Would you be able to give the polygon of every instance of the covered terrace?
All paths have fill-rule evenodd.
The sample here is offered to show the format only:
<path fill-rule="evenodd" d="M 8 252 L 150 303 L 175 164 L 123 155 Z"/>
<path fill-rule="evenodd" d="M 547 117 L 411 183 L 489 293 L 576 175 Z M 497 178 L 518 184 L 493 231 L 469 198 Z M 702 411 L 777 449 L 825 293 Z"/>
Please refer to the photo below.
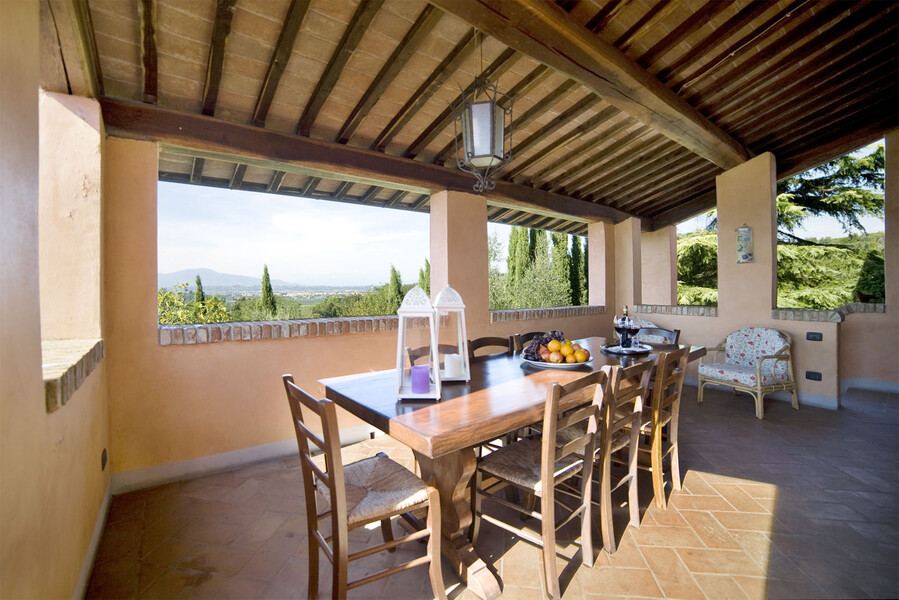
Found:
<path fill-rule="evenodd" d="M 0 180 L 3 184 L 0 368 L 0 597 L 81 597 L 87 586 L 112 496 L 289 456 L 297 450 L 280 376 L 288 372 L 314 394 L 321 378 L 390 368 L 396 356 L 396 316 L 160 328 L 156 308 L 156 193 L 160 180 L 429 212 L 432 290 L 450 284 L 465 298 L 469 337 L 555 328 L 585 336 L 610 336 L 612 315 L 625 304 L 661 326 L 680 329 L 682 343 L 712 346 L 740 326 L 767 326 L 791 334 L 802 410 L 776 410 L 778 435 L 803 437 L 810 414 L 817 424 L 841 413 L 846 394 L 876 394 L 862 413 L 886 412 L 895 423 L 899 340 L 899 76 L 899 4 L 894 2 L 591 0 L 340 0 L 18 0 L 0 2 Z M 825 311 L 784 310 L 776 307 L 776 181 L 879 139 L 886 139 L 886 303 Z M 499 312 L 488 310 L 486 226 L 489 220 L 584 235 L 589 239 L 589 306 Z M 478 76 L 489 77 L 514 97 L 512 158 L 489 193 L 473 194 L 471 177 L 455 168 L 451 102 Z M 675 224 L 714 206 L 719 216 L 719 305 L 715 307 L 676 306 Z M 793 455 L 822 446 L 775 444 L 744 398 L 714 397 L 733 411 L 721 417 L 733 439 L 750 438 Z M 860 454 L 836 469 L 896 497 L 896 462 L 875 448 Z M 878 520 L 877 508 L 896 509 L 867 497 L 869 512 L 840 513 L 886 554 L 896 551 L 896 520 Z M 865 446 L 853 419 L 828 424 L 814 434 Z M 736 264 L 736 230 L 746 224 L 754 233 L 755 262 Z M 698 452 L 681 466 L 689 482 L 714 466 Z M 345 442 L 368 439 L 368 427 L 343 414 Z M 882 587 L 846 587 L 843 596 L 895 590 L 895 580 Z M 833 506 L 858 501 L 857 490 L 828 497 Z M 773 587 L 780 596 L 806 596 L 809 588 Z M 640 595 L 639 589 L 596 589 L 597 594 Z M 702 432 L 703 411 L 691 406 L 696 432 Z M 749 461 L 759 454 L 738 451 L 727 458 Z M 757 586 L 743 592 L 761 598 L 768 588 Z M 823 527 L 821 514 L 802 526 Z"/>

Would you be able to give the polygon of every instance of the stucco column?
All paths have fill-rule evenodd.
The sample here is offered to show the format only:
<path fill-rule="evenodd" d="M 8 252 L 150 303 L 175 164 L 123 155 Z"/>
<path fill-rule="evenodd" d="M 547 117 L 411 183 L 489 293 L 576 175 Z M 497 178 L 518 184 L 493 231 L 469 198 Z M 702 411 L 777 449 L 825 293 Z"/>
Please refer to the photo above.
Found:
<path fill-rule="evenodd" d="M 607 308 L 612 311 L 617 311 L 620 307 L 642 303 L 642 281 L 641 238 L 640 219 L 631 218 L 614 225 L 615 263 L 615 299 L 614 306 Z"/>
<path fill-rule="evenodd" d="M 465 304 L 467 333 L 470 338 L 485 335 L 489 321 L 488 292 L 487 217 L 486 199 L 482 196 L 470 193 L 451 191 L 442 191 L 432 195 L 430 202 L 430 252 L 432 301 L 443 287 L 450 285 L 460 294 Z"/>
<path fill-rule="evenodd" d="M 885 291 L 887 311 L 895 313 L 899 304 L 899 128 L 895 128 L 887 133 L 885 137 L 885 183 L 884 187 L 885 197 Z"/>
<path fill-rule="evenodd" d="M 614 307 L 608 305 L 615 302 L 615 266 L 614 225 L 603 222 L 588 223 L 588 268 L 589 287 L 588 292 L 589 304 L 594 305 L 606 306 L 608 311 L 613 311 Z"/>
<path fill-rule="evenodd" d="M 642 301 L 644 304 L 677 305 L 677 250 L 676 227 L 672 225 L 653 232 L 643 232 L 641 238 Z"/>
<path fill-rule="evenodd" d="M 719 315 L 740 316 L 739 321 L 747 325 L 768 322 L 776 302 L 776 163 L 773 153 L 764 153 L 727 171 L 716 178 L 718 221 L 718 299 Z M 753 262 L 737 263 L 736 254 L 737 229 L 746 225 L 752 229 L 754 257 Z"/>

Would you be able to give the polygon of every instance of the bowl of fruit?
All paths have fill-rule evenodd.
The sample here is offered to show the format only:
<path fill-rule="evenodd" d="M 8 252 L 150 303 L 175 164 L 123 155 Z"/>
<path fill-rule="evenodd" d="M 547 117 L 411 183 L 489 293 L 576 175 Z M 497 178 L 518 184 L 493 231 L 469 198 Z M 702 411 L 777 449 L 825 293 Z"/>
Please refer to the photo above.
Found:
<path fill-rule="evenodd" d="M 565 338 L 564 334 L 559 331 L 551 330 L 545 334 L 537 336 L 522 350 L 521 357 L 524 362 L 541 368 L 557 368 L 568 369 L 590 364 L 592 360 L 589 350 Z"/>

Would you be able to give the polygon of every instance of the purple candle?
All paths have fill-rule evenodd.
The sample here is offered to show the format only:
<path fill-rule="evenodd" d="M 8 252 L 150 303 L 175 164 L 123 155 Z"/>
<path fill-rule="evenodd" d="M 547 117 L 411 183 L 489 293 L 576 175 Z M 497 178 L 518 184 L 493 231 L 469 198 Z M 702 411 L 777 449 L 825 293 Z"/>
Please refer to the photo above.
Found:
<path fill-rule="evenodd" d="M 430 385 L 429 366 L 425 365 L 419 366 L 411 366 L 411 385 L 412 393 L 419 394 L 429 393 Z"/>

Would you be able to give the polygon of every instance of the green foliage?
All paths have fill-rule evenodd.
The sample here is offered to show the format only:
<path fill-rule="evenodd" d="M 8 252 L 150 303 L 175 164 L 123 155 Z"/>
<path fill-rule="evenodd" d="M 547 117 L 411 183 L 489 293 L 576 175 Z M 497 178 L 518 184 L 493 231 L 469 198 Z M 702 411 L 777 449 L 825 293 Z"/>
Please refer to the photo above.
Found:
<path fill-rule="evenodd" d="M 419 274 L 418 284 L 425 292 L 430 297 L 430 264 L 428 259 L 425 259 L 425 265 L 420 269 Z"/>
<path fill-rule="evenodd" d="M 582 281 L 583 279 L 582 295 L 582 304 L 586 305 L 589 304 L 589 242 L 588 238 L 584 238 Z"/>
<path fill-rule="evenodd" d="M 268 271 L 267 265 L 264 265 L 264 270 L 262 278 L 261 291 L 261 308 L 270 315 L 268 318 L 273 318 L 277 310 L 275 298 Z"/>
<path fill-rule="evenodd" d="M 855 289 L 856 296 L 860 302 L 876 302 L 881 303 L 885 302 L 885 278 L 884 271 L 885 265 L 883 252 L 872 249 L 866 253 L 864 262 L 861 267 Z"/>
<path fill-rule="evenodd" d="M 716 232 L 699 231 L 681 237 L 677 243 L 677 280 L 688 287 L 696 287 L 717 289 L 717 236 Z"/>
<path fill-rule="evenodd" d="M 400 274 L 395 267 L 391 264 L 390 280 L 388 286 L 388 299 L 389 303 L 388 308 L 388 312 L 381 314 L 396 314 L 402 302 L 404 295 L 403 285 Z"/>
<path fill-rule="evenodd" d="M 392 308 L 395 300 L 390 283 L 381 286 L 377 286 L 366 292 L 340 296 L 332 296 L 313 306 L 310 315 L 315 318 L 324 318 L 385 315 L 396 314 L 397 308 Z M 400 288 L 400 303 L 404 295 L 411 289 L 413 285 L 407 285 Z"/>
<path fill-rule="evenodd" d="M 567 306 L 571 303 L 569 274 L 570 256 L 567 251 L 567 236 L 555 234 L 551 260 L 548 239 L 545 231 L 514 228 L 510 236 L 507 267 L 515 276 L 499 271 L 501 245 L 495 235 L 488 239 L 489 304 L 490 310 Z M 522 250 L 529 250 L 533 241 L 534 261 L 530 263 Z"/>
<path fill-rule="evenodd" d="M 579 236 L 572 236 L 571 252 L 569 264 L 569 283 L 571 291 L 571 304 L 575 306 L 585 304 L 584 297 L 584 284 L 582 276 L 583 270 L 583 257 L 581 249 L 581 242 Z"/>
<path fill-rule="evenodd" d="M 572 288 L 570 280 L 571 260 L 568 250 L 568 236 L 563 233 L 554 232 L 551 234 L 552 244 L 551 265 L 554 285 L 558 288 L 558 292 L 563 300 L 563 305 L 572 305 Z"/>
<path fill-rule="evenodd" d="M 200 302 L 187 303 L 188 291 L 187 293 L 188 283 L 184 282 L 175 285 L 171 291 L 163 288 L 158 291 L 158 322 L 162 325 L 169 325 L 199 323 L 211 323 L 224 322 L 228 320 L 228 312 L 224 302 L 216 296 L 206 297 Z"/>
<path fill-rule="evenodd" d="M 529 237 L 529 232 L 523 228 L 519 227 L 513 227 L 509 237 L 507 263 L 507 276 L 513 281 L 517 282 L 523 277 L 525 269 L 531 261 L 529 253 L 530 246 Z"/>
<path fill-rule="evenodd" d="M 678 281 L 678 305 L 685 305 L 710 306 L 717 306 L 718 294 L 717 289 L 697 286 L 690 286 Z"/>
<path fill-rule="evenodd" d="M 198 305 L 202 304 L 206 300 L 206 296 L 203 290 L 201 279 L 197 274 L 195 284 L 194 303 Z"/>

